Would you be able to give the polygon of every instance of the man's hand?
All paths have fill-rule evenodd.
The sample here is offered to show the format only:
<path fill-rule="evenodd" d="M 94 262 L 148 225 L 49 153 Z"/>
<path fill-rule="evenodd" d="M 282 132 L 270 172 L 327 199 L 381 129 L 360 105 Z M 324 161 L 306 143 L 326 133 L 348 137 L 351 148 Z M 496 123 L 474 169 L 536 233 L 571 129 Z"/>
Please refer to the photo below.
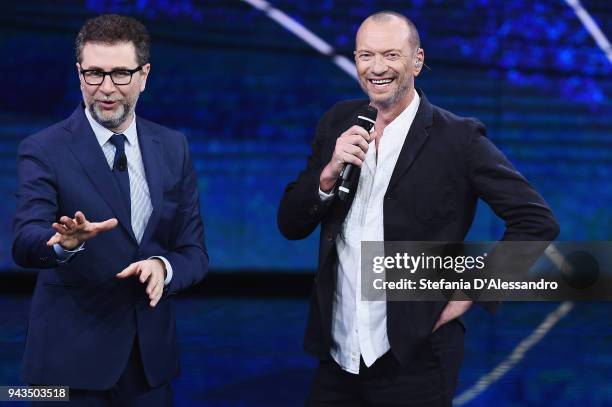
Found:
<path fill-rule="evenodd" d="M 447 303 L 433 329 L 432 333 L 436 331 L 439 327 L 448 322 L 463 315 L 471 306 L 474 302 L 469 300 L 464 301 L 452 300 Z"/>
<path fill-rule="evenodd" d="M 100 233 L 108 231 L 116 227 L 118 223 L 117 219 L 112 218 L 102 222 L 89 222 L 81 211 L 77 211 L 72 219 L 67 216 L 62 216 L 59 221 L 52 224 L 52 228 L 57 232 L 46 242 L 47 246 L 52 246 L 57 243 L 63 248 L 67 250 L 71 250 L 76 248 L 86 241 L 94 237 Z"/>
<path fill-rule="evenodd" d="M 140 261 L 131 264 L 115 276 L 122 279 L 132 276 L 139 276 L 139 280 L 142 284 L 147 283 L 146 290 L 150 300 L 150 306 L 155 307 L 159 301 L 163 293 L 164 286 L 164 282 L 166 278 L 166 273 L 165 266 L 162 260 L 154 258 Z"/>
<path fill-rule="evenodd" d="M 362 166 L 364 160 L 369 147 L 369 142 L 375 138 L 377 132 L 369 133 L 360 126 L 354 125 L 347 130 L 337 139 L 335 148 L 331 159 L 322 172 L 320 178 L 320 188 L 324 191 L 330 191 L 336 182 L 345 165 L 350 163 L 358 167 Z"/>

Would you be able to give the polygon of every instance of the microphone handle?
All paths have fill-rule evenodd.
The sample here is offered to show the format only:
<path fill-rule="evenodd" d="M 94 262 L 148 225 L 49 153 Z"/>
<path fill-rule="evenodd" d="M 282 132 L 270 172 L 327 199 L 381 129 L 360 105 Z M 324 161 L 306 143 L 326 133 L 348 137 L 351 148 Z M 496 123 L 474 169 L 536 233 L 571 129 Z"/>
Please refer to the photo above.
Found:
<path fill-rule="evenodd" d="M 339 177 L 340 182 L 338 188 L 338 197 L 343 201 L 347 201 L 351 188 L 356 187 L 358 180 L 355 179 L 358 172 L 352 164 L 347 164 L 343 170 Z M 362 113 L 357 116 L 357 121 L 356 125 L 363 128 L 369 133 L 373 133 L 377 113 L 376 109 L 369 107 Z"/>
<path fill-rule="evenodd" d="M 354 174 L 355 172 L 353 169 L 354 166 L 351 164 L 347 164 L 340 175 L 340 181 L 338 189 L 338 196 L 341 200 L 345 201 L 347 199 L 350 192 L 351 178 L 351 174 Z"/>

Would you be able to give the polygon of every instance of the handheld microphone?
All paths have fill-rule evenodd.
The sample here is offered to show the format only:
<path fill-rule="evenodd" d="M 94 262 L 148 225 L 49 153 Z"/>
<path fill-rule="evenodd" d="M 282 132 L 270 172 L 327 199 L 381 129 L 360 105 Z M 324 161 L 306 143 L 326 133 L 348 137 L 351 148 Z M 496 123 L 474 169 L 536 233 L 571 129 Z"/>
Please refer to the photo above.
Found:
<path fill-rule="evenodd" d="M 352 164 L 347 164 L 340 175 L 338 193 L 339 198 L 344 201 L 348 198 L 352 188 L 357 186 L 358 180 L 356 174 L 359 172 L 354 169 Z M 373 131 L 378 111 L 372 106 L 368 105 L 358 112 L 356 125 L 361 127 L 370 133 Z"/>

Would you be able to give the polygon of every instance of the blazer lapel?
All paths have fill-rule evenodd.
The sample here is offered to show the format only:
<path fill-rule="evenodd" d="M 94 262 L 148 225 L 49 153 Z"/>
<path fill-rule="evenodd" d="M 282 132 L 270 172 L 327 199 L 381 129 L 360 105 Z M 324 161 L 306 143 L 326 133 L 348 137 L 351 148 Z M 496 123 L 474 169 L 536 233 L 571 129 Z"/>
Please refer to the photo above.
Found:
<path fill-rule="evenodd" d="M 427 130 L 433 123 L 433 110 L 432 106 L 428 101 L 424 94 L 419 90 L 417 90 L 421 99 L 417 113 L 409 130 L 399 155 L 387 189 L 389 191 L 396 184 L 403 174 L 407 172 L 413 163 L 429 136 Z"/>
<path fill-rule="evenodd" d="M 162 170 L 164 167 L 164 161 L 162 151 L 162 146 L 158 136 L 149 128 L 145 122 L 137 118 L 137 127 L 139 144 L 147 181 L 153 210 L 149 219 L 141 240 L 141 244 L 149 238 L 155 229 L 161 212 L 161 207 L 163 199 L 163 177 Z"/>
<path fill-rule="evenodd" d="M 67 122 L 66 129 L 72 133 L 68 145 L 74 156 L 79 161 L 85 172 L 106 203 L 107 203 L 116 216 L 119 222 L 133 239 L 136 240 L 132 230 L 129 213 L 125 205 L 118 186 L 114 180 L 112 172 L 102 150 L 88 121 L 84 113 L 84 109 L 83 104 L 79 106 Z"/>

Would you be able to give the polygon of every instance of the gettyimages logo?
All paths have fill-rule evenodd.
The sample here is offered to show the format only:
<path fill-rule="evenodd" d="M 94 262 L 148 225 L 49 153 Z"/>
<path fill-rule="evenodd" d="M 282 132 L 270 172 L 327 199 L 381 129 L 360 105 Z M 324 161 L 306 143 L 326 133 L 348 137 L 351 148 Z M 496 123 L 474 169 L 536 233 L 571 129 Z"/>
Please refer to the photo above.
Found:
<path fill-rule="evenodd" d="M 361 270 L 362 276 L 362 299 L 373 301 L 445 301 L 460 294 L 462 298 L 483 301 L 551 301 L 574 300 L 612 300 L 612 246 L 612 242 L 523 242 L 362 242 Z"/>
<path fill-rule="evenodd" d="M 468 270 L 476 269 L 481 270 L 485 268 L 485 260 L 488 254 L 486 252 L 479 256 L 433 256 L 422 253 L 417 256 L 413 256 L 405 252 L 403 253 L 396 253 L 395 256 L 377 256 L 373 258 L 373 264 L 372 271 L 375 273 L 381 273 L 387 269 L 407 270 L 406 271 L 414 274 L 418 270 L 451 270 L 457 273 L 462 273 Z"/>

